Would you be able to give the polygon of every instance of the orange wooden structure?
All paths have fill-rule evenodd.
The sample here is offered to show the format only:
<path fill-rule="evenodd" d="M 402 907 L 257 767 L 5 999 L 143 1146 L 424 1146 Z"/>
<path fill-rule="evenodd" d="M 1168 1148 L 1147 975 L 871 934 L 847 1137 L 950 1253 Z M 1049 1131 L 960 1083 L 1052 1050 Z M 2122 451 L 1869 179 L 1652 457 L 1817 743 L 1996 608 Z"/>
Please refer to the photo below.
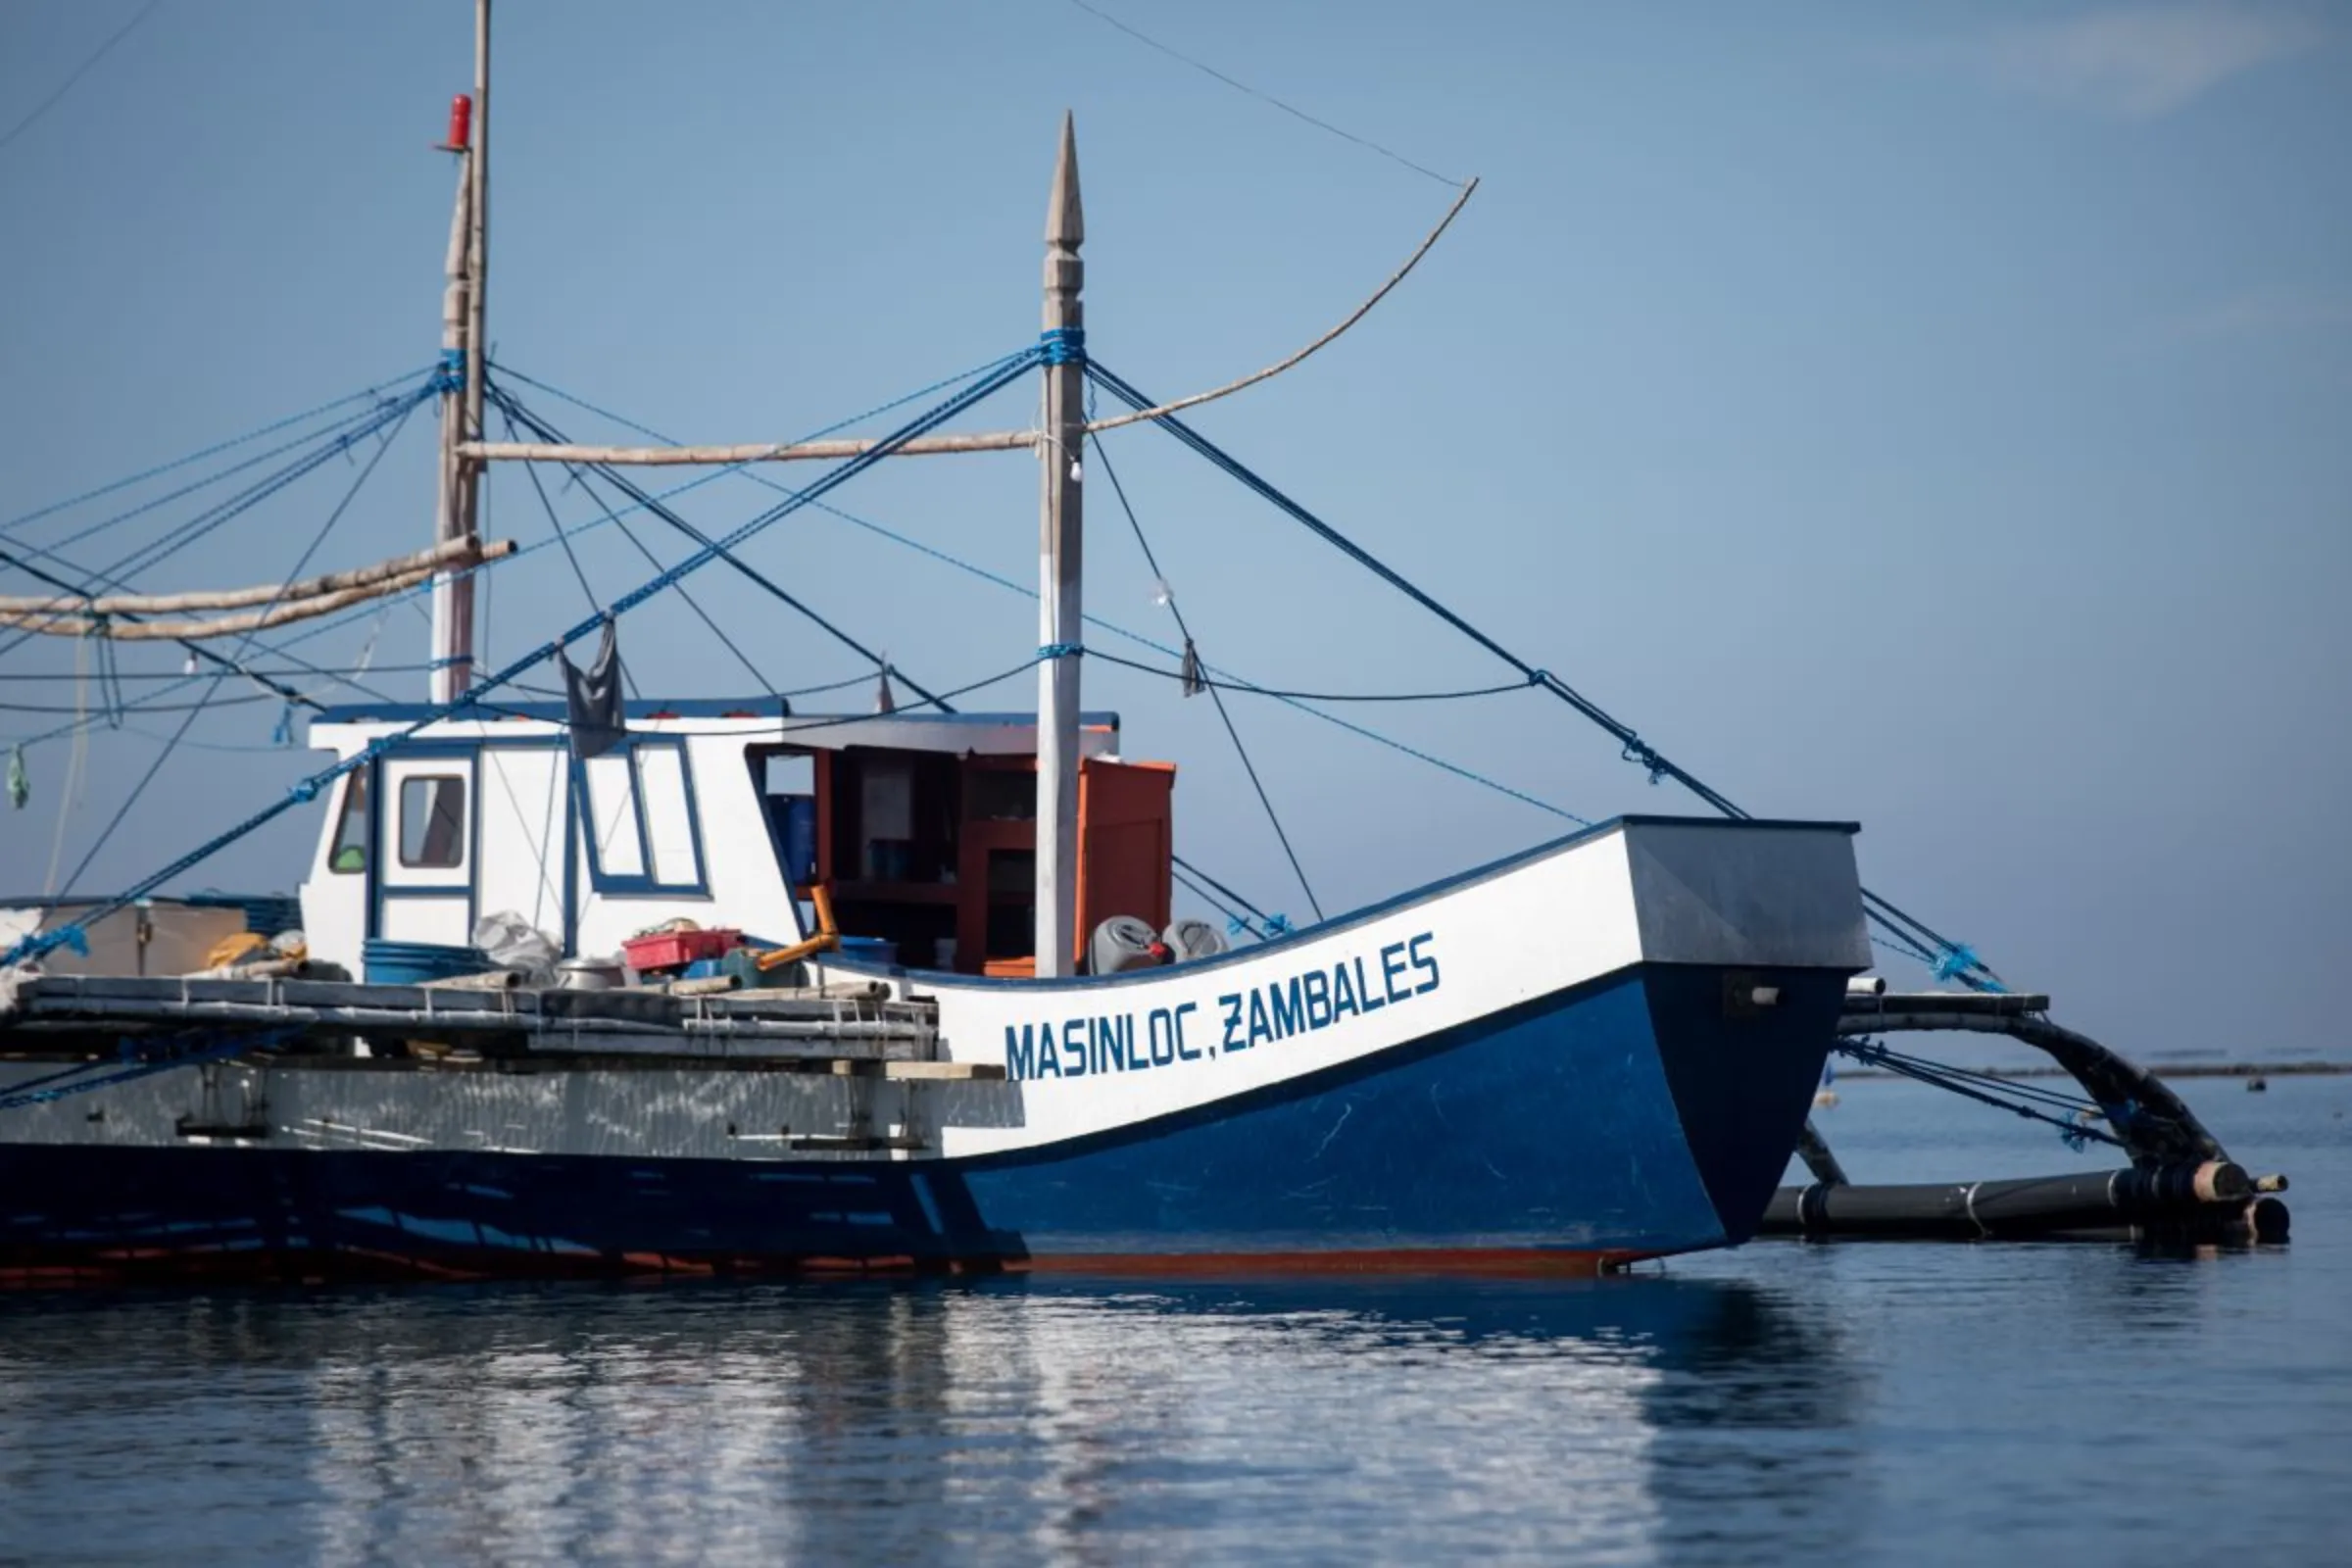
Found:
<path fill-rule="evenodd" d="M 1027 975 L 1034 970 L 1035 759 L 853 747 L 810 754 L 815 811 L 815 884 L 828 888 L 841 934 L 892 941 L 900 961 L 911 966 L 1002 975 Z M 1080 773 L 1077 920 L 1072 955 L 1083 962 L 1086 940 L 1103 919 L 1132 914 L 1159 930 L 1170 921 L 1174 764 L 1087 758 Z"/>

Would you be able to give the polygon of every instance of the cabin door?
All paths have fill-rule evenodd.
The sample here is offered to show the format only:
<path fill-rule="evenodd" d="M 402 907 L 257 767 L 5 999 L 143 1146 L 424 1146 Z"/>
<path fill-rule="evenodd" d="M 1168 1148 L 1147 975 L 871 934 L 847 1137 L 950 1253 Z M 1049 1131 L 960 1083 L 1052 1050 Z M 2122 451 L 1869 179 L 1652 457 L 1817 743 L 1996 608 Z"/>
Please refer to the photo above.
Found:
<path fill-rule="evenodd" d="M 473 896 L 477 770 L 471 747 L 420 753 L 406 750 L 378 761 L 376 885 L 371 934 L 394 941 L 463 946 L 469 941 L 474 918 Z"/>

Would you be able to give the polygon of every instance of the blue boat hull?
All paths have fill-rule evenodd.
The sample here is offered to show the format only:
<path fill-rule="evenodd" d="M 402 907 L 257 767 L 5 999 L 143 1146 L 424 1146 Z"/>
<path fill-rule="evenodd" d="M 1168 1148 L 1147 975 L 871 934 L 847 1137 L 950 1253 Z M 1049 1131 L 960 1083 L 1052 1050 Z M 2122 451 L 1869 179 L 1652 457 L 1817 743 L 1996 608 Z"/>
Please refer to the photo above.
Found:
<path fill-rule="evenodd" d="M 0 1146 L 0 1278 L 24 1283 L 206 1276 L 299 1279 L 909 1269 L 1580 1268 L 1745 1241 L 1783 1172 L 1834 1034 L 1844 979 L 1830 970 L 1751 971 L 1649 963 L 1333 1071 L 1101 1139 L 972 1160 L 763 1161 L 455 1152 L 15 1144 Z M 1757 983 L 1779 987 L 1778 1004 L 1758 1009 L 1740 1002 Z"/>

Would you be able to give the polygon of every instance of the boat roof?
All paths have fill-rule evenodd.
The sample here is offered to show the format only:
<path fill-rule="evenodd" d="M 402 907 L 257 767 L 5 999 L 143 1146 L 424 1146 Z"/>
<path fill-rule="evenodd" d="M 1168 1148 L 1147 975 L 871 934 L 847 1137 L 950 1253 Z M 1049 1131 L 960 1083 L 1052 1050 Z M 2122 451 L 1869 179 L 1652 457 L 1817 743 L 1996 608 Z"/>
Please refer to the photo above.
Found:
<path fill-rule="evenodd" d="M 737 734 L 820 751 L 857 746 L 956 754 L 1035 755 L 1037 720 L 1033 712 L 940 712 L 935 710 L 849 713 L 796 713 L 778 697 L 640 699 L 622 705 L 630 729 L 652 733 Z M 564 729 L 568 710 L 563 701 L 525 701 L 489 706 L 470 714 L 434 718 L 440 710 L 426 703 L 337 706 L 318 711 L 311 722 L 315 742 L 333 738 L 318 732 L 324 727 L 348 727 L 368 736 L 431 718 L 416 737 L 418 741 L 482 741 L 516 734 L 540 737 Z M 1081 751 L 1090 757 L 1116 751 L 1121 719 L 1115 711 L 1094 711 L 1081 714 Z"/>

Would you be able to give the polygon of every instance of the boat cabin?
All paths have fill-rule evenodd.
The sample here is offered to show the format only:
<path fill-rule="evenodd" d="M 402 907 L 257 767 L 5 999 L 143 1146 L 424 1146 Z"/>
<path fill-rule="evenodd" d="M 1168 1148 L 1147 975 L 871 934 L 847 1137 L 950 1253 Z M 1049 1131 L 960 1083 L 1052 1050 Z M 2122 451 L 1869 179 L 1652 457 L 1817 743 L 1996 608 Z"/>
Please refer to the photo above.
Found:
<path fill-rule="evenodd" d="M 301 902 L 312 954 L 360 973 L 367 939 L 463 946 L 482 915 L 512 911 L 558 942 L 566 956 L 618 954 L 623 939 L 679 917 L 783 946 L 814 932 L 808 890 L 825 884 L 849 950 L 908 967 L 1008 976 L 1034 971 L 1036 725 L 1031 714 L 783 714 L 775 698 L 628 704 L 626 741 L 596 758 L 572 755 L 563 703 L 513 704 L 492 716 L 437 721 L 338 780 Z M 1082 718 L 1075 959 L 1087 934 L 1112 915 L 1136 915 L 1157 929 L 1169 922 L 1174 764 L 1120 760 L 1115 713 Z M 328 710 L 311 724 L 311 743 L 347 759 L 431 710 L 388 704 Z"/>

